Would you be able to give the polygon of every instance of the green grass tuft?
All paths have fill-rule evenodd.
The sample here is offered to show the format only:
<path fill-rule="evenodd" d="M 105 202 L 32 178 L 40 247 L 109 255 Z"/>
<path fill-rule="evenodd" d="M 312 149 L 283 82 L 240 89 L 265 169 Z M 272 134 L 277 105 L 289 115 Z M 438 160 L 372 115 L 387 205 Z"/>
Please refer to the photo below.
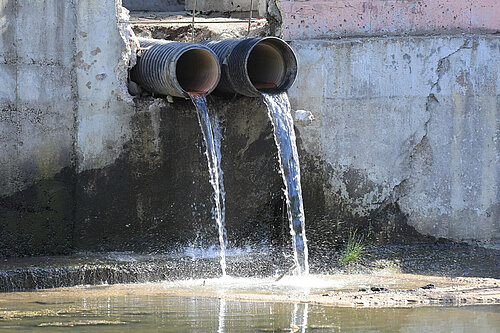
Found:
<path fill-rule="evenodd" d="M 350 232 L 348 238 L 346 250 L 344 256 L 338 261 L 342 265 L 348 265 L 356 262 L 362 259 L 364 252 L 365 254 L 366 244 L 363 236 L 357 235 L 357 229 Z"/>

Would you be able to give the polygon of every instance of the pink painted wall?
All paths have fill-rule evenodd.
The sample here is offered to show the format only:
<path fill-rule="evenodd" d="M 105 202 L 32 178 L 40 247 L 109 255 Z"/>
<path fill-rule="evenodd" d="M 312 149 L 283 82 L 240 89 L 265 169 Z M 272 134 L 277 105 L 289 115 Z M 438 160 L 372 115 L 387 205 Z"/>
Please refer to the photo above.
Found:
<path fill-rule="evenodd" d="M 500 0 L 280 0 L 283 10 L 283 34 L 285 39 L 301 39 L 340 36 L 378 35 L 421 34 L 429 34 L 463 32 L 500 32 Z"/>

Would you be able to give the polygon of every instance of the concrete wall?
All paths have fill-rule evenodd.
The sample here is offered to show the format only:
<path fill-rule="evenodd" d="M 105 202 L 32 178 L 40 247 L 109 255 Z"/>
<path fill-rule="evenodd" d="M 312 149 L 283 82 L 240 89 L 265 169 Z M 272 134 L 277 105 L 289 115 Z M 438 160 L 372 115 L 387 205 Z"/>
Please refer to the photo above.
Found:
<path fill-rule="evenodd" d="M 0 193 L 7 194 L 24 189 L 38 179 L 47 179 L 74 162 L 80 170 L 104 166 L 114 160 L 119 152 L 113 150 L 128 136 L 118 128 L 116 133 L 111 130 L 117 124 L 128 122 L 133 103 L 126 90 L 127 69 L 130 51 L 127 39 L 126 16 L 123 16 L 122 7 L 113 2 L 89 1 L 74 3 L 70 1 L 21 1 L 1 0 L 0 5 L 0 19 L 2 26 L 0 37 L 0 69 L 2 76 L 0 83 L 0 123 L 2 148 L 0 152 Z M 102 34 L 103 29 L 109 33 Z"/>
<path fill-rule="evenodd" d="M 298 81 L 290 91 L 292 106 L 298 111 L 297 124 L 310 243 L 332 242 L 351 226 L 361 225 L 383 231 L 385 239 L 409 238 L 412 231 L 399 226 L 407 224 L 422 233 L 459 240 L 479 241 L 490 246 L 500 246 L 499 133 L 500 38 L 493 34 L 373 37 L 380 34 L 420 34 L 428 32 L 421 20 L 427 9 L 412 10 L 428 2 L 370 2 L 370 6 L 359 7 L 356 1 L 269 1 L 266 8 L 277 23 L 283 18 L 282 30 L 297 51 L 300 63 Z M 195 233 L 201 225 L 211 230 L 209 191 L 202 141 L 190 103 L 181 102 L 163 106 L 152 100 L 131 99 L 125 88 L 130 56 L 127 16 L 119 1 L 0 0 L 0 219 L 0 254 L 63 253 L 75 248 L 97 250 L 145 249 L 197 240 Z M 228 204 L 228 232 L 232 238 L 250 242 L 286 233 L 280 224 L 283 205 L 272 137 L 263 105 L 249 99 L 211 99 L 215 109 L 225 117 L 227 138 L 223 156 Z M 457 2 L 452 2 L 440 17 L 435 10 L 427 16 L 435 33 L 497 31 L 498 21 L 489 17 L 498 11 L 495 2 L 465 2 L 457 15 L 460 25 L 452 25 Z M 353 5 L 344 9 L 364 8 L 379 25 L 344 30 L 329 24 L 339 21 L 339 11 L 327 11 L 334 4 Z M 376 21 L 373 8 L 402 7 L 411 18 L 407 27 L 401 19 Z M 307 17 L 298 9 L 308 7 Z M 351 38 L 359 33 L 369 37 Z"/>
<path fill-rule="evenodd" d="M 0 0 L 0 255 L 30 255 L 66 253 L 77 250 L 126 250 L 149 251 L 171 249 L 187 245 L 208 247 L 218 243 L 211 207 L 211 190 L 203 141 L 192 101 L 177 99 L 172 105 L 163 99 L 145 98 L 132 99 L 127 90 L 128 66 L 132 58 L 127 14 L 118 1 L 58 1 Z M 226 122 L 223 165 L 226 175 L 228 233 L 232 245 L 260 244 L 278 236 L 282 229 L 273 227 L 282 221 L 282 181 L 277 171 L 277 154 L 263 102 L 257 99 L 237 98 L 229 102 L 212 98 L 211 105 Z"/>
<path fill-rule="evenodd" d="M 107 1 L 66 1 L 0 0 L 0 235 L 0 251 L 5 250 L 10 253 L 22 253 L 22 247 L 29 253 L 61 252 L 70 246 L 73 221 L 72 212 L 74 206 L 72 173 L 92 168 L 101 168 L 113 162 L 120 153 L 123 142 L 127 141 L 130 134 L 128 126 L 135 105 L 126 90 L 127 69 L 130 53 L 127 36 L 127 17 L 119 3 Z"/>
<path fill-rule="evenodd" d="M 499 100 L 500 38 L 494 34 L 500 30 L 500 3 L 492 0 L 470 1 L 427 0 L 421 1 L 349 1 L 339 0 L 325 1 L 277 0 L 282 35 L 291 41 L 298 54 L 300 65 L 298 80 L 290 92 L 293 108 L 307 111 L 297 113 L 297 124 L 302 146 L 306 187 L 306 202 L 313 220 L 323 220 L 337 231 L 341 223 L 382 224 L 382 229 L 393 229 L 391 214 L 402 215 L 402 219 L 420 233 L 457 240 L 478 241 L 489 246 L 500 246 L 500 139 Z M 313 115 L 315 120 L 306 120 Z"/>
<path fill-rule="evenodd" d="M 183 11 L 185 6 L 185 0 L 123 0 L 123 6 L 132 11 Z"/>
<path fill-rule="evenodd" d="M 196 0 L 196 5 L 197 10 L 204 12 L 243 12 L 250 11 L 250 0 Z M 259 12 L 261 16 L 265 15 L 266 7 L 267 0 L 253 0 L 252 9 L 255 13 Z M 185 6 L 186 10 L 192 10 L 195 3 L 195 0 L 186 0 L 186 5 Z"/>
<path fill-rule="evenodd" d="M 500 30 L 500 3 L 495 0 L 407 0 L 400 1 L 379 0 L 276 0 L 281 10 L 283 25 L 283 35 L 286 40 L 323 37 L 327 38 L 341 36 L 354 36 L 417 34 L 456 33 L 464 32 L 493 33 Z"/>
<path fill-rule="evenodd" d="M 478 240 L 488 245 L 500 246 L 500 95 L 500 38 L 495 36 L 449 36 L 354 39 L 331 41 L 295 41 L 291 43 L 299 56 L 300 68 L 297 82 L 289 92 L 293 108 L 310 111 L 314 117 L 313 121 L 298 121 L 297 125 L 305 161 L 315 160 L 303 172 L 310 175 L 316 172 L 325 182 L 320 190 L 325 201 L 325 214 L 342 218 L 338 212 L 338 201 L 355 218 L 362 219 L 390 204 L 396 203 L 408 218 L 408 223 L 422 233 L 458 240 Z"/>

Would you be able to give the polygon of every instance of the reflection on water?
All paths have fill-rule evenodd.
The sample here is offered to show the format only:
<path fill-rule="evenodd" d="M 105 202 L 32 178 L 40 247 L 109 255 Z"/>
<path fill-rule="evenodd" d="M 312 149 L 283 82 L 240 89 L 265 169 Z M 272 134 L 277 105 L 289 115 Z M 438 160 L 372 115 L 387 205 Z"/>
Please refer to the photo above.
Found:
<path fill-rule="evenodd" d="M 301 304 L 295 303 L 293 309 L 291 321 L 291 330 L 294 331 L 306 332 L 307 327 L 308 315 L 308 309 L 309 305 L 307 304 Z"/>
<path fill-rule="evenodd" d="M 307 304 L 252 302 L 243 302 L 195 297 L 184 297 L 153 295 L 139 297 L 135 294 L 104 297 L 82 296 L 82 291 L 76 291 L 78 298 L 70 290 L 65 294 L 52 295 L 47 292 L 39 292 L 19 294 L 4 294 L 8 300 L 0 301 L 0 331 L 13 332 L 100 332 L 106 333 L 117 332 L 218 332 L 222 333 L 237 332 L 447 332 L 453 331 L 466 332 L 496 332 L 500 326 L 500 306 L 447 307 L 435 307 L 387 309 L 368 309 L 338 308 Z"/>
<path fill-rule="evenodd" d="M 223 333 L 224 331 L 225 310 L 226 306 L 226 300 L 222 299 L 220 299 L 219 304 L 219 324 L 217 332 L 219 333 Z"/>

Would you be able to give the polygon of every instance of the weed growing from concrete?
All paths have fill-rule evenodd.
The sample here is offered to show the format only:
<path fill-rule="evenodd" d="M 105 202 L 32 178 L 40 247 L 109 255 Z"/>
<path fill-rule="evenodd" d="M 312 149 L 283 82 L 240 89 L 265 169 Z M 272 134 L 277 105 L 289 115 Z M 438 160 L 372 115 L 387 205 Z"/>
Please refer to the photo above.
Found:
<path fill-rule="evenodd" d="M 365 252 L 366 246 L 367 246 L 365 242 L 364 236 L 359 236 L 357 233 L 357 229 L 353 230 L 355 231 L 350 231 L 348 237 L 346 250 L 339 262 L 342 265 L 347 265 L 352 264 L 361 260 Z"/>

